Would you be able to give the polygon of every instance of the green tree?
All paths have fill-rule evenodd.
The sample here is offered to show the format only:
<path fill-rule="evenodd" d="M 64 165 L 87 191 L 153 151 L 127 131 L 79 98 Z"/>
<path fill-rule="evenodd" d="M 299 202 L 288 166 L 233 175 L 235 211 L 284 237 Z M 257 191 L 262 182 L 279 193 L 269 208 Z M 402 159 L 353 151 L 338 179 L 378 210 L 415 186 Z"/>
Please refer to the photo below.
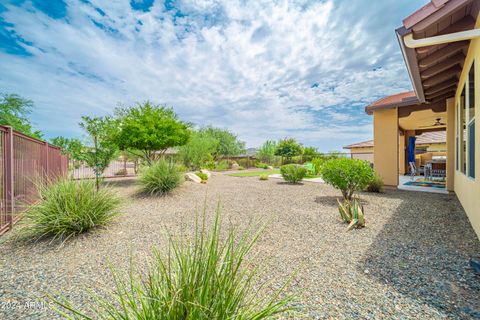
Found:
<path fill-rule="evenodd" d="M 74 138 L 67 138 L 60 136 L 50 139 L 51 144 L 61 148 L 63 154 L 68 154 L 70 159 L 77 161 L 83 161 L 84 159 L 85 146 L 83 144 L 80 139 Z"/>
<path fill-rule="evenodd" d="M 280 156 L 283 158 L 288 158 L 286 159 L 291 160 L 291 158 L 302 154 L 302 146 L 293 138 L 287 138 L 280 140 L 277 145 L 275 151 L 275 155 Z"/>
<path fill-rule="evenodd" d="M 193 132 L 190 139 L 188 143 L 181 147 L 180 148 L 178 153 L 184 164 L 186 167 L 194 169 L 200 169 L 202 165 L 212 157 L 212 153 L 214 153 L 218 144 L 217 140 L 201 132 Z"/>
<path fill-rule="evenodd" d="M 276 142 L 272 140 L 268 140 L 257 150 L 256 154 L 257 158 L 263 162 L 265 162 L 271 164 L 275 161 Z"/>
<path fill-rule="evenodd" d="M 199 130 L 200 133 L 215 140 L 216 144 L 215 149 L 211 154 L 217 159 L 224 156 L 232 156 L 239 155 L 245 152 L 245 142 L 239 140 L 237 136 L 228 130 L 209 126 Z"/>
<path fill-rule="evenodd" d="M 80 125 L 87 133 L 91 140 L 91 146 L 87 147 L 84 155 L 84 159 L 88 166 L 94 170 L 97 191 L 99 188 L 100 177 L 113 159 L 118 151 L 115 145 L 112 144 L 109 138 L 115 124 L 109 118 L 93 117 L 83 116 Z"/>
<path fill-rule="evenodd" d="M 117 108 L 115 112 L 115 130 L 112 131 L 109 138 L 119 149 L 128 151 L 142 157 L 150 164 L 166 151 L 168 148 L 180 146 L 186 144 L 190 136 L 190 124 L 180 121 L 172 108 L 154 105 L 147 101 L 134 107 L 126 108 Z"/>
<path fill-rule="evenodd" d="M 33 103 L 31 100 L 25 99 L 15 94 L 0 94 L 0 125 L 5 125 L 10 126 L 14 129 L 27 135 L 40 139 L 42 138 L 41 132 L 37 130 L 33 130 L 32 125 L 28 117 L 30 114 L 33 107 Z"/>
<path fill-rule="evenodd" d="M 307 147 L 303 148 L 303 161 L 311 161 L 318 153 L 318 152 L 317 148 L 313 147 Z"/>

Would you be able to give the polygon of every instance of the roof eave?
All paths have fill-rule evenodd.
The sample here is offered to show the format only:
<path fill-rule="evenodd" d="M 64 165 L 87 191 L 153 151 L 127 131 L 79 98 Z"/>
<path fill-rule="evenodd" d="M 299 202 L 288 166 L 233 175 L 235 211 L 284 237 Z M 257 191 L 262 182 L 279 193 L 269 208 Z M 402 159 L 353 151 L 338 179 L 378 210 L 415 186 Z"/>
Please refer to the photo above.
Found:
<path fill-rule="evenodd" d="M 421 80 L 420 71 L 418 67 L 418 62 L 416 54 L 415 49 L 409 48 L 404 44 L 403 38 L 405 35 L 410 33 L 411 31 L 402 26 L 396 30 L 397 39 L 399 43 L 402 53 L 407 69 L 413 88 L 419 103 L 425 103 L 425 96 Z"/>
<path fill-rule="evenodd" d="M 377 106 L 372 106 L 370 105 L 365 108 L 365 112 L 370 115 L 372 115 L 374 111 L 378 110 L 387 109 L 391 109 L 397 107 L 403 107 L 421 104 L 417 98 L 415 97 L 409 97 L 411 98 L 406 98 L 402 100 L 404 101 L 390 103 Z"/>

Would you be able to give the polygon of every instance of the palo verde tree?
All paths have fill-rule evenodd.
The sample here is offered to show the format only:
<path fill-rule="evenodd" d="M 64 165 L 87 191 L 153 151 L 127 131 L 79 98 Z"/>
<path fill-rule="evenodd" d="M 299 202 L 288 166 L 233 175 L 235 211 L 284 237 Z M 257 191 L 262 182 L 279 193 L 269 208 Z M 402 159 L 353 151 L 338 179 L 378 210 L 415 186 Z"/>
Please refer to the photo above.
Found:
<path fill-rule="evenodd" d="M 276 146 L 275 153 L 275 155 L 280 156 L 285 159 L 291 160 L 291 158 L 302 154 L 302 146 L 293 138 L 287 138 L 280 140 Z"/>
<path fill-rule="evenodd" d="M 228 130 L 209 126 L 203 128 L 199 130 L 199 133 L 205 137 L 209 138 L 217 142 L 211 156 L 218 158 L 226 156 L 234 156 L 239 155 L 245 152 L 245 142 L 239 140 L 237 136 Z"/>
<path fill-rule="evenodd" d="M 32 125 L 28 117 L 33 107 L 33 103 L 31 100 L 25 99 L 15 94 L 0 94 L 0 125 L 5 125 L 10 126 L 14 129 L 27 135 L 40 139 L 42 138 L 41 131 L 33 130 Z"/>
<path fill-rule="evenodd" d="M 83 116 L 80 126 L 84 129 L 91 139 L 91 145 L 85 148 L 84 159 L 88 166 L 94 170 L 97 190 L 99 189 L 99 184 L 100 178 L 103 173 L 115 156 L 118 149 L 116 147 L 109 139 L 114 126 L 114 124 L 109 118 L 93 117 Z"/>
<path fill-rule="evenodd" d="M 190 124 L 180 121 L 172 108 L 152 104 L 148 101 L 142 104 L 138 104 L 134 107 L 120 108 L 116 108 L 114 119 L 115 127 L 109 139 L 120 149 L 142 157 L 150 164 L 165 152 L 168 148 L 180 146 L 186 144 L 190 136 Z"/>

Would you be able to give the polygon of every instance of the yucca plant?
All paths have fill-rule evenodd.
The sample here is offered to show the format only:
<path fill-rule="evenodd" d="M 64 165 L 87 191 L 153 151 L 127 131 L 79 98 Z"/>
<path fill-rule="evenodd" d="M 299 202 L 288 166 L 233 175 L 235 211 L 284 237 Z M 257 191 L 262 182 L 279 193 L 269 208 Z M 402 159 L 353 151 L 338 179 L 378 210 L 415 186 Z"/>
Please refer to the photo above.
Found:
<path fill-rule="evenodd" d="M 138 180 L 141 186 L 144 193 L 155 194 L 164 194 L 169 192 L 179 186 L 183 181 L 183 173 L 179 169 L 175 163 L 171 162 L 161 159 L 150 166 L 143 168 Z"/>
<path fill-rule="evenodd" d="M 287 284 L 265 297 L 259 293 L 267 283 L 257 283 L 261 278 L 258 273 L 259 268 L 246 268 L 245 263 L 246 257 L 262 232 L 263 228 L 255 230 L 250 228 L 239 234 L 235 228 L 230 227 L 223 241 L 221 237 L 221 215 L 218 207 L 211 228 L 207 229 L 204 214 L 201 224 L 196 223 L 194 239 L 190 241 L 170 239 L 168 252 L 163 254 L 157 250 L 153 250 L 153 257 L 146 269 L 132 267 L 128 273 L 124 274 L 115 269 L 111 269 L 116 289 L 106 298 L 93 295 L 94 304 L 85 311 L 76 308 L 66 300 L 53 300 L 57 306 L 53 309 L 64 317 L 71 319 L 164 319 L 168 320 L 227 319 L 265 319 L 294 309 L 289 305 L 295 297 L 284 293 Z"/>
<path fill-rule="evenodd" d="M 64 241 L 69 238 L 88 231 L 96 227 L 105 225 L 107 223 L 119 213 L 118 209 L 121 201 L 111 190 L 110 188 L 106 187 L 96 190 L 96 184 L 94 180 L 88 180 L 76 181 L 66 178 L 62 178 L 54 182 L 50 181 L 43 183 L 38 183 L 37 188 L 39 195 L 39 200 L 27 209 L 22 220 L 23 227 L 19 233 L 38 239 L 44 237 L 52 237 L 53 240 L 60 239 Z"/>
<path fill-rule="evenodd" d="M 345 222 L 349 223 L 347 230 L 350 230 L 355 227 L 357 228 L 364 227 L 365 225 L 364 209 L 360 202 L 360 200 L 355 197 L 351 200 L 346 200 L 342 203 L 337 199 L 339 212 L 342 218 Z"/>

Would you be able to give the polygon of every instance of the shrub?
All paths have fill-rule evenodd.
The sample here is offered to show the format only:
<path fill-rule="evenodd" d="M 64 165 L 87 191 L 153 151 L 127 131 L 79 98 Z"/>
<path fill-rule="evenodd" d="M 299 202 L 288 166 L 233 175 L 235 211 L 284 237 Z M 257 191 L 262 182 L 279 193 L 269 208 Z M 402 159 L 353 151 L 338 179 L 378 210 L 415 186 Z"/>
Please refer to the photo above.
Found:
<path fill-rule="evenodd" d="M 360 227 L 365 227 L 364 209 L 360 202 L 358 198 L 354 198 L 350 201 L 348 200 L 344 200 L 343 204 L 337 199 L 339 211 L 342 218 L 345 222 L 349 223 L 347 230 L 349 230 L 355 227 L 359 228 Z"/>
<path fill-rule="evenodd" d="M 97 295 L 90 291 L 91 301 L 85 310 L 78 309 L 64 298 L 53 300 L 53 309 L 60 315 L 78 319 L 238 319 L 263 319 L 281 315 L 294 308 L 287 306 L 294 300 L 294 296 L 285 293 L 287 283 L 264 297 L 259 292 L 270 284 L 258 272 L 261 268 L 246 265 L 246 258 L 262 232 L 250 227 L 242 233 L 231 227 L 226 232 L 221 232 L 221 215 L 218 209 L 210 227 L 206 227 L 205 223 L 196 223 L 194 238 L 189 240 L 170 238 L 169 247 L 164 253 L 160 253 L 157 249 L 153 249 L 153 254 L 146 267 L 139 267 L 133 263 L 127 272 L 123 273 L 111 268 L 115 287 L 107 297 Z"/>
<path fill-rule="evenodd" d="M 188 169 L 185 165 L 181 164 L 176 164 L 177 170 L 180 172 L 184 173 L 188 171 Z"/>
<path fill-rule="evenodd" d="M 259 180 L 260 180 L 264 181 L 269 179 L 269 176 L 266 174 L 261 174 L 259 178 Z"/>
<path fill-rule="evenodd" d="M 268 164 L 261 162 L 257 162 L 256 165 L 257 168 L 268 169 Z"/>
<path fill-rule="evenodd" d="M 384 192 L 384 184 L 382 178 L 377 174 L 376 173 L 368 185 L 366 189 L 366 191 L 371 192 L 375 192 L 380 193 Z"/>
<path fill-rule="evenodd" d="M 203 180 L 201 181 L 207 181 L 208 179 L 208 175 L 202 172 L 196 172 L 195 174 Z"/>
<path fill-rule="evenodd" d="M 285 181 L 293 183 L 297 183 L 299 182 L 305 177 L 306 173 L 306 168 L 302 166 L 294 164 L 289 164 L 281 167 L 280 170 L 281 174 Z"/>
<path fill-rule="evenodd" d="M 49 182 L 45 184 L 38 184 L 37 188 L 39 195 L 39 200 L 26 210 L 22 223 L 25 227 L 21 230 L 29 236 L 36 238 L 51 237 L 65 241 L 69 238 L 88 231 L 96 227 L 104 225 L 119 213 L 117 210 L 121 201 L 107 186 L 96 192 L 96 184 L 94 180 L 89 180 L 75 181 L 67 178 L 63 178 L 55 182 Z"/>
<path fill-rule="evenodd" d="M 341 191 L 344 199 L 350 201 L 352 198 L 355 191 L 364 190 L 373 178 L 373 170 L 367 161 L 357 159 L 340 158 L 336 159 L 331 159 L 324 163 L 321 170 L 321 177 L 326 183 Z"/>
<path fill-rule="evenodd" d="M 222 160 L 215 164 L 215 170 L 220 171 L 227 170 L 231 167 L 230 166 L 227 160 Z"/>
<path fill-rule="evenodd" d="M 245 170 L 245 168 L 241 166 L 237 168 L 239 169 L 237 170 Z"/>
<path fill-rule="evenodd" d="M 326 161 L 325 159 L 320 157 L 316 157 L 311 160 L 311 162 L 315 167 L 315 175 L 319 175 L 321 171 L 321 169 L 323 165 Z"/>
<path fill-rule="evenodd" d="M 152 164 L 150 167 L 145 167 L 140 174 L 139 178 L 139 182 L 142 187 L 142 191 L 146 193 L 153 194 L 163 194 L 168 192 L 174 189 L 180 185 L 183 181 L 183 174 L 179 171 L 177 167 L 174 163 L 166 161 L 162 159 Z"/>
<path fill-rule="evenodd" d="M 246 168 L 255 167 L 256 165 L 255 160 L 248 158 L 241 158 L 237 160 L 238 164 L 242 167 Z"/>

